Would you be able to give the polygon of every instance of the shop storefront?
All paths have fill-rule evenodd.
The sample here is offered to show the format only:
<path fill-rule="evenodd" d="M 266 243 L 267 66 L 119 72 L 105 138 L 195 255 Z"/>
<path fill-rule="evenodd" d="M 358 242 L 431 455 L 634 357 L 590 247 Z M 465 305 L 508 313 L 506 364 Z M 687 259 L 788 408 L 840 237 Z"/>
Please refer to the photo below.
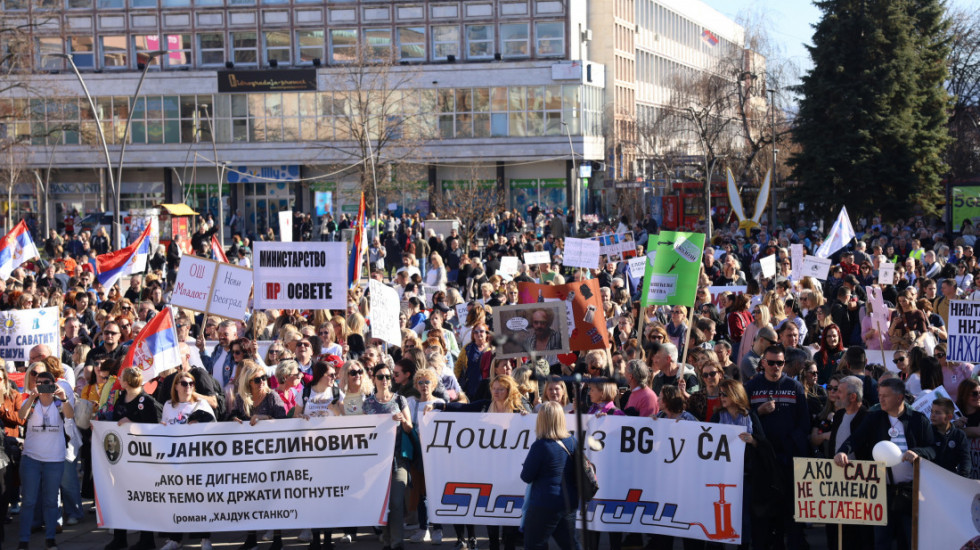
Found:
<path fill-rule="evenodd" d="M 236 166 L 229 169 L 226 177 L 229 184 L 239 184 L 244 203 L 245 230 L 247 234 L 254 235 L 264 234 L 270 226 L 279 235 L 279 221 L 278 212 L 292 210 L 294 202 L 293 185 L 300 177 L 300 167 L 296 165 L 281 165 L 283 166 L 260 167 Z"/>
<path fill-rule="evenodd" d="M 558 178 L 540 178 L 536 179 L 510 179 L 510 208 L 516 209 L 523 215 L 533 203 L 537 203 L 542 209 L 551 210 L 557 207 L 565 208 L 567 204 L 566 199 L 566 183 L 564 179 Z"/>

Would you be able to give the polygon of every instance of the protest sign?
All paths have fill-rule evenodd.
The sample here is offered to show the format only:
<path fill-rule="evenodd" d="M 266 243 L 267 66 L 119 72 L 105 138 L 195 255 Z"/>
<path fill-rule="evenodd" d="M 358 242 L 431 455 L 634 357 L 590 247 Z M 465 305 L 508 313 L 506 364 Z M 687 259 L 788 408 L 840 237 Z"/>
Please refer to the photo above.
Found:
<path fill-rule="evenodd" d="M 171 299 L 171 305 L 228 319 L 243 320 L 248 310 L 248 300 L 252 285 L 252 270 L 244 267 L 193 256 L 182 257 Z"/>
<path fill-rule="evenodd" d="M 802 270 L 803 268 L 804 248 L 803 244 L 790 244 L 792 276 L 793 280 L 799 280 L 803 278 L 803 274 Z"/>
<path fill-rule="evenodd" d="M 60 357 L 60 350 L 61 346 L 59 315 L 57 306 L 37 309 L 9 310 L 0 312 L 0 358 L 10 361 L 28 362 L 30 349 L 41 344 L 47 345 L 53 352 L 56 357 Z"/>
<path fill-rule="evenodd" d="M 527 357 L 528 351 L 543 355 L 552 355 L 569 351 L 569 334 L 565 306 L 557 301 L 494 307 L 494 335 L 508 339 L 494 355 L 498 358 Z"/>
<path fill-rule="evenodd" d="M 568 237 L 565 241 L 564 253 L 562 262 L 565 267 L 579 267 L 593 269 L 598 269 L 599 265 L 600 247 L 600 242 L 590 239 L 580 239 Z"/>
<path fill-rule="evenodd" d="M 562 302 L 570 340 L 568 345 L 572 351 L 581 351 L 595 349 L 604 349 L 608 346 L 609 336 L 597 279 L 562 285 L 543 285 L 531 283 L 518 283 L 519 302 L 523 304 L 532 304 L 542 300 L 546 303 L 553 302 Z"/>
<path fill-rule="evenodd" d="M 345 310 L 347 306 L 348 266 L 346 259 L 346 245 L 342 242 L 308 242 L 284 243 L 256 241 L 254 245 L 254 257 L 253 280 L 255 309 L 336 309 Z"/>
<path fill-rule="evenodd" d="M 647 256 L 640 257 L 632 258 L 628 260 L 628 264 L 629 274 L 632 279 L 642 279 L 645 273 L 647 260 Z"/>
<path fill-rule="evenodd" d="M 607 416 L 590 419 L 584 430 L 602 446 L 599 451 L 586 451 L 595 466 L 600 489 L 584 512 L 589 529 L 597 531 L 653 533 L 735 544 L 741 541 L 744 443 L 738 437 L 741 427 L 693 422 L 656 421 L 646 418 Z M 535 416 L 436 412 L 425 415 L 419 423 L 427 491 L 432 496 L 429 516 L 433 523 L 519 526 L 526 485 L 514 474 L 514 465 L 522 463 L 534 438 Z M 570 430 L 575 427 L 572 415 L 566 421 Z"/>
<path fill-rule="evenodd" d="M 719 302 L 722 295 L 727 292 L 736 295 L 744 294 L 747 290 L 747 286 L 709 286 L 708 290 L 711 296 L 711 300 L 712 304 L 717 306 L 723 313 L 728 304 L 720 304 Z"/>
<path fill-rule="evenodd" d="M 818 256 L 807 256 L 803 259 L 801 271 L 803 277 L 813 277 L 819 280 L 826 280 L 832 263 L 831 259 L 816 257 Z"/>
<path fill-rule="evenodd" d="M 280 234 L 280 242 L 291 242 L 293 234 L 293 211 L 279 211 L 278 214 Z"/>
<path fill-rule="evenodd" d="M 506 280 L 511 280 L 519 272 L 519 259 L 515 256 L 503 256 L 500 260 L 500 267 L 497 272 L 499 274 Z"/>
<path fill-rule="evenodd" d="M 870 525 L 886 525 L 888 521 L 886 497 L 886 468 L 883 462 L 851 460 L 846 467 L 839 467 L 830 459 L 796 457 L 794 461 L 794 520 L 800 523 L 816 523 Z"/>
<path fill-rule="evenodd" d="M 114 422 L 93 422 L 92 459 L 100 527 L 165 532 L 206 532 L 355 526 L 384 523 L 397 426 L 388 414 L 264 421 L 256 427 L 232 422 L 187 425 L 129 424 L 120 427 Z"/>
<path fill-rule="evenodd" d="M 704 247 L 705 235 L 700 233 L 691 233 L 663 231 L 658 235 L 649 237 L 647 250 L 656 250 L 656 256 L 647 266 L 641 296 L 641 303 L 644 308 L 650 305 L 676 305 L 693 306 L 699 280 L 701 256 Z"/>
<path fill-rule="evenodd" d="M 913 521 L 918 518 L 917 548 L 923 550 L 937 550 L 941 549 L 968 550 L 977 547 L 980 526 L 980 481 L 964 478 L 928 460 L 918 460 L 915 464 L 918 490 L 918 494 L 912 497 L 916 505 L 912 515 Z M 917 531 L 912 530 L 914 538 Z"/>
<path fill-rule="evenodd" d="M 628 232 L 621 234 L 611 233 L 592 238 L 600 243 L 600 254 L 607 256 L 608 259 L 617 261 L 626 258 L 634 257 L 636 253 L 636 244 L 633 238 L 633 232 Z"/>
<path fill-rule="evenodd" d="M 931 413 L 932 403 L 939 398 L 951 399 L 954 403 L 954 419 L 959 418 L 963 416 L 956 404 L 956 400 L 948 394 L 944 386 L 940 385 L 934 389 L 928 390 L 924 390 L 915 400 L 911 406 L 912 409 L 924 414 L 928 417 Z"/>
<path fill-rule="evenodd" d="M 469 311 L 467 302 L 455 305 L 455 310 L 457 318 L 460 320 L 460 325 L 464 324 L 467 318 Z"/>
<path fill-rule="evenodd" d="M 400 310 L 399 296 L 396 290 L 371 278 L 369 282 L 371 334 L 373 338 L 381 339 L 391 345 L 402 346 L 402 337 L 397 314 Z"/>
<path fill-rule="evenodd" d="M 429 230 L 431 230 L 439 240 L 444 240 L 451 235 L 452 230 L 458 230 L 460 226 L 460 222 L 457 220 L 423 220 L 423 227 L 426 238 L 429 236 Z"/>
<path fill-rule="evenodd" d="M 895 263 L 892 263 L 883 261 L 879 263 L 878 283 L 885 286 L 894 284 Z"/>
<path fill-rule="evenodd" d="M 947 360 L 957 362 L 980 363 L 980 302 L 957 300 L 951 300 L 949 304 L 949 314 L 947 350 Z"/>
<path fill-rule="evenodd" d="M 770 278 L 775 277 L 776 273 L 776 255 L 774 254 L 769 256 L 761 258 L 760 263 L 762 275 L 765 278 Z"/>
<path fill-rule="evenodd" d="M 524 255 L 524 263 L 528 265 L 535 265 L 551 263 L 551 259 L 550 252 L 546 251 L 530 252 L 526 252 Z"/>

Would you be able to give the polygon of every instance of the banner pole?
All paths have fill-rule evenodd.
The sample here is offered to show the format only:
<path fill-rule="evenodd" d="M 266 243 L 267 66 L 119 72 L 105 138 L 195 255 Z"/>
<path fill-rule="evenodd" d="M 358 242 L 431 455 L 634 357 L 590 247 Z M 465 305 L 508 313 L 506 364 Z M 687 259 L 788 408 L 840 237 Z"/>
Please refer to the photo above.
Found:
<path fill-rule="evenodd" d="M 876 325 L 880 351 L 882 358 L 882 365 L 883 367 L 887 365 L 887 362 L 884 349 L 882 336 L 881 333 L 881 327 L 879 321 Z"/>
<path fill-rule="evenodd" d="M 921 459 L 917 457 L 913 463 L 913 496 L 911 526 L 911 540 L 910 542 L 911 550 L 918 550 L 919 513 L 920 467 L 920 463 Z"/>
<path fill-rule="evenodd" d="M 843 538 L 843 524 L 838 524 L 837 537 L 837 550 L 842 550 Z"/>
<path fill-rule="evenodd" d="M 695 305 L 697 302 L 696 293 L 695 295 L 695 299 L 689 308 L 687 324 L 687 330 L 684 336 L 685 338 L 682 358 L 680 364 L 682 365 L 686 364 L 687 355 L 688 355 L 691 336 L 693 334 L 692 329 Z M 702 262 L 699 269 L 698 276 L 698 285 L 700 281 L 700 276 L 703 272 L 704 268 L 704 263 Z"/>

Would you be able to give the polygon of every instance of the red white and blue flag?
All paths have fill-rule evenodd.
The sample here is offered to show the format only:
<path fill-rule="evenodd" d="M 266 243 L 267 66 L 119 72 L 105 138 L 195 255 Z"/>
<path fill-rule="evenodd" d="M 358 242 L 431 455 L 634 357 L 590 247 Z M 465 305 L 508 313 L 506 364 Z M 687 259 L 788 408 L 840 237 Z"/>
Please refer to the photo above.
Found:
<path fill-rule="evenodd" d="M 150 250 L 151 242 L 149 237 L 150 227 L 149 223 L 136 241 L 122 249 L 95 257 L 91 262 L 97 278 L 104 288 L 108 289 L 112 286 L 122 277 L 144 270 Z"/>
<path fill-rule="evenodd" d="M 13 271 L 29 260 L 41 256 L 31 236 L 25 221 L 21 220 L 10 232 L 5 235 L 0 243 L 0 279 L 7 280 Z"/>
<path fill-rule="evenodd" d="M 211 239 L 211 243 L 212 259 L 218 261 L 226 263 L 230 263 L 221 245 L 218 241 L 217 236 L 212 235 Z"/>
<path fill-rule="evenodd" d="M 702 40 L 710 46 L 715 47 L 719 42 L 719 38 L 713 33 L 707 29 L 703 29 L 701 36 Z"/>
<path fill-rule="evenodd" d="M 122 368 L 135 367 L 141 369 L 144 382 L 148 382 L 157 376 L 159 372 L 178 366 L 181 362 L 179 351 L 179 344 L 176 332 L 176 326 L 171 308 L 165 307 L 161 312 L 154 316 L 138 334 L 129 349 L 122 363 Z"/>
<path fill-rule="evenodd" d="M 364 193 L 362 191 L 358 213 L 355 223 L 354 241 L 351 248 L 351 255 L 349 261 L 349 283 L 351 289 L 358 285 L 361 274 L 362 264 L 365 251 L 364 240 L 365 240 L 366 218 L 366 206 Z"/>

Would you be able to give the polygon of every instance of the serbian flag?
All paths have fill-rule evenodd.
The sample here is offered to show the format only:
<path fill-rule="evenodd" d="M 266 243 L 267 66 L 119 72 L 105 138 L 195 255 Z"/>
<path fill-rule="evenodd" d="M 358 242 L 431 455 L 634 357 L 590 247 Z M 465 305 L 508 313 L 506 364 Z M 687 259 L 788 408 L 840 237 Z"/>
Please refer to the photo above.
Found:
<path fill-rule="evenodd" d="M 230 263 L 225 253 L 216 236 L 212 234 L 211 240 L 212 260 L 218 261 L 226 263 Z"/>
<path fill-rule="evenodd" d="M 10 232 L 5 235 L 0 243 L 0 279 L 6 280 L 14 270 L 27 261 L 41 255 L 35 245 L 25 221 L 21 220 Z"/>
<path fill-rule="evenodd" d="M 708 29 L 703 29 L 701 36 L 702 40 L 707 44 L 712 47 L 716 46 L 719 42 L 718 37 Z"/>
<path fill-rule="evenodd" d="M 121 368 L 136 367 L 142 370 L 144 383 L 157 377 L 157 373 L 175 367 L 181 363 L 178 340 L 175 328 L 176 326 L 171 308 L 167 307 L 151 319 L 135 338 L 124 359 Z"/>
<path fill-rule="evenodd" d="M 105 254 L 96 256 L 91 262 L 97 278 L 104 288 L 110 288 L 122 277 L 141 271 L 145 266 L 150 247 L 149 235 L 150 227 L 149 223 L 137 240 L 125 248 Z"/>
<path fill-rule="evenodd" d="M 349 261 L 349 287 L 353 288 L 357 285 L 360 278 L 363 258 L 365 252 L 364 241 L 365 237 L 366 215 L 366 206 L 364 193 L 362 191 L 358 213 L 355 223 L 354 241 L 351 250 L 351 255 Z"/>

